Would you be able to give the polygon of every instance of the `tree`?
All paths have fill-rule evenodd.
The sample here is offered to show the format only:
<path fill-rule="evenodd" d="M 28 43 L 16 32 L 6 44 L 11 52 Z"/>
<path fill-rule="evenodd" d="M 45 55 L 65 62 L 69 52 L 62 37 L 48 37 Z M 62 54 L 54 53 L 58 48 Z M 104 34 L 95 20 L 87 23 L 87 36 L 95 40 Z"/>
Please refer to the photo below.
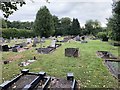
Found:
<path fill-rule="evenodd" d="M 85 28 L 87 32 L 85 33 L 90 34 L 91 34 L 95 36 L 97 35 L 97 33 L 102 31 L 101 23 L 97 20 L 93 21 L 94 20 L 88 20 L 87 22 L 86 20 Z"/>
<path fill-rule="evenodd" d="M 55 30 L 54 29 L 54 24 L 52 16 L 46 6 L 43 6 L 42 9 L 41 7 L 37 13 L 36 18 L 34 24 L 34 29 L 37 35 L 40 35 L 41 37 L 45 36 L 43 37 L 48 37 L 54 34 Z"/>
<path fill-rule="evenodd" d="M 65 17 L 60 19 L 61 25 L 61 27 L 60 27 L 62 31 L 63 36 L 64 35 L 68 35 L 70 31 L 71 19 L 69 17 Z"/>
<path fill-rule="evenodd" d="M 73 17 L 73 22 L 72 22 L 70 34 L 73 35 L 77 35 L 81 34 L 80 29 L 80 25 L 78 19 L 74 19 Z"/>
<path fill-rule="evenodd" d="M 114 2 L 113 5 L 113 16 L 106 20 L 108 20 L 107 26 L 108 30 L 112 31 L 111 35 L 112 39 L 117 40 L 115 41 L 120 41 L 120 1 L 116 2 Z"/>
<path fill-rule="evenodd" d="M 12 0 L 11 2 L 7 1 L 9 2 L 4 2 L 0 1 L 0 10 L 4 11 L 3 12 L 4 17 L 7 18 L 9 17 L 9 15 L 13 14 L 14 11 L 18 10 L 18 4 L 21 8 L 24 4 L 26 4 L 24 0 L 21 0 L 17 2 L 18 1 Z"/>
<path fill-rule="evenodd" d="M 53 14 L 53 19 L 54 23 L 55 31 L 54 35 L 57 36 L 58 35 L 62 35 L 62 32 L 60 28 L 60 21 L 58 17 L 54 15 Z"/>
<path fill-rule="evenodd" d="M 7 24 L 5 20 L 2 18 L 0 18 L 0 20 L 2 23 L 2 28 L 7 28 Z"/>

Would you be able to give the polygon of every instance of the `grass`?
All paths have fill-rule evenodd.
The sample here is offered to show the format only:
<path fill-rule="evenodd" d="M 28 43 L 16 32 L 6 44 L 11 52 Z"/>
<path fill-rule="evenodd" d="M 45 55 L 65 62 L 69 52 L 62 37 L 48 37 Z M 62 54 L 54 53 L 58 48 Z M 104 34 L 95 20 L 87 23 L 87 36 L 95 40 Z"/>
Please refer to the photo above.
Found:
<path fill-rule="evenodd" d="M 104 64 L 103 60 L 97 57 L 96 55 L 96 51 L 100 50 L 104 50 L 109 51 L 115 55 L 118 56 L 118 48 L 110 45 L 106 42 L 102 42 L 98 40 L 91 40 L 87 42 L 89 43 L 83 44 L 79 43 L 81 42 L 72 41 L 69 43 L 63 43 L 63 45 L 53 52 L 49 54 L 38 54 L 35 48 L 22 52 L 14 53 L 16 52 L 3 52 L 2 55 L 2 59 L 5 60 L 9 60 L 10 57 L 13 57 L 17 55 L 21 55 L 23 57 L 14 60 L 14 61 L 9 64 L 5 65 L 3 65 L 2 76 L 3 74 L 3 81 L 5 80 L 9 80 L 16 76 L 18 74 L 19 74 L 21 69 L 26 68 L 30 69 L 30 71 L 37 72 L 41 71 L 45 71 L 47 74 L 47 75 L 59 77 L 64 78 L 66 78 L 66 74 L 69 72 L 73 72 L 76 79 L 80 85 L 81 88 L 87 87 L 88 88 L 104 88 L 102 87 L 109 88 L 113 88 L 111 87 L 117 88 L 118 86 L 118 82 L 111 74 Z M 79 48 L 80 52 L 80 56 L 78 58 L 70 57 L 65 57 L 64 54 L 64 49 L 69 47 L 75 47 Z M 32 57 L 35 56 L 37 57 L 37 61 L 25 67 L 19 67 L 18 64 L 19 63 L 26 60 L 34 58 Z M 43 46 L 47 46 L 50 45 L 51 40 L 47 40 Z M 40 47 L 40 44 L 38 44 L 37 47 Z M 12 41 L 11 43 L 13 44 Z"/>

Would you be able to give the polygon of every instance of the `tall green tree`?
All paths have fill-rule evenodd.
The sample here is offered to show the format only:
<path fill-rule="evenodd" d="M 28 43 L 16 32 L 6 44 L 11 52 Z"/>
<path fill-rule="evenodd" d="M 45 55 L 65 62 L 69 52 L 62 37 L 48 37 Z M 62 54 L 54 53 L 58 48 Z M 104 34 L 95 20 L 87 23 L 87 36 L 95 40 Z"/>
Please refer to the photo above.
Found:
<path fill-rule="evenodd" d="M 62 31 L 60 27 L 61 23 L 60 25 L 60 21 L 58 17 L 54 15 L 53 16 L 54 25 L 55 29 L 55 33 L 54 34 L 55 36 L 62 35 Z"/>
<path fill-rule="evenodd" d="M 85 33 L 95 35 L 96 36 L 98 32 L 101 32 L 102 30 L 101 24 L 98 20 L 92 21 L 94 20 L 88 20 L 87 22 L 86 20 L 85 28 L 86 30 L 84 31 L 88 31 Z"/>
<path fill-rule="evenodd" d="M 81 33 L 80 28 L 80 24 L 78 20 L 78 19 L 73 18 L 73 21 L 72 22 L 70 34 L 73 35 L 80 35 Z"/>
<path fill-rule="evenodd" d="M 70 31 L 71 19 L 68 17 L 63 17 L 65 18 L 61 18 L 60 21 L 61 22 L 60 25 L 61 23 L 60 28 L 62 32 L 62 35 L 68 35 Z"/>
<path fill-rule="evenodd" d="M 120 1 L 116 2 L 114 2 L 113 5 L 113 13 L 112 18 L 111 16 L 108 20 L 107 27 L 109 31 L 113 31 L 111 33 L 112 40 L 113 39 L 117 41 L 120 41 Z"/>
<path fill-rule="evenodd" d="M 37 35 L 40 35 L 41 37 L 45 36 L 43 37 L 48 37 L 54 34 L 55 31 L 54 26 L 54 22 L 52 16 L 50 12 L 46 6 L 43 6 L 42 9 L 41 7 L 37 13 L 36 18 L 34 24 L 34 29 Z"/>

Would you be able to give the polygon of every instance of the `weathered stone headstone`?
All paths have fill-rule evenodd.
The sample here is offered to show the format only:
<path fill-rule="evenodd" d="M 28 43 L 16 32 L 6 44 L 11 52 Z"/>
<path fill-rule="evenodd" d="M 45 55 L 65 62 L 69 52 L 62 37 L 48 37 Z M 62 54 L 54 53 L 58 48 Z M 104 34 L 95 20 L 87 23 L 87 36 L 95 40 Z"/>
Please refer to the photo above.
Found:
<path fill-rule="evenodd" d="M 33 43 L 32 47 L 36 47 L 36 42 L 33 42 Z"/>
<path fill-rule="evenodd" d="M 12 48 L 13 53 L 14 52 L 18 52 L 17 48 L 13 47 L 15 48 Z"/>
<path fill-rule="evenodd" d="M 39 41 L 37 37 L 36 36 L 33 40 L 34 43 L 39 43 Z"/>
<path fill-rule="evenodd" d="M 66 48 L 65 51 L 65 56 L 72 57 L 73 56 L 74 57 L 78 57 L 79 55 L 79 48 Z"/>
<path fill-rule="evenodd" d="M 76 41 L 80 41 L 80 36 L 79 35 L 75 37 Z"/>
<path fill-rule="evenodd" d="M 17 40 L 18 39 L 14 38 L 14 41 L 17 42 Z"/>
<path fill-rule="evenodd" d="M 56 40 L 52 40 L 50 47 L 51 45 L 51 47 L 55 47 Z"/>

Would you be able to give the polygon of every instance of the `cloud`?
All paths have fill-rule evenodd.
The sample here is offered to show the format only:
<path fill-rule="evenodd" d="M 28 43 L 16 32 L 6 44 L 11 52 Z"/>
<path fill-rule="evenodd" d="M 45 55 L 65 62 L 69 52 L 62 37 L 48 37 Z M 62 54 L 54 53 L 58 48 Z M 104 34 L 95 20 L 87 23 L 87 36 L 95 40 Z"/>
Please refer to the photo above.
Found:
<path fill-rule="evenodd" d="M 46 5 L 52 14 L 53 15 L 55 15 L 59 17 L 59 18 L 66 17 L 70 17 L 71 19 L 74 18 L 78 18 L 82 26 L 86 21 L 86 20 L 92 19 L 94 20 L 96 19 L 101 22 L 103 26 L 105 26 L 106 20 L 106 18 L 110 17 L 112 13 L 111 14 L 112 8 L 111 9 L 112 5 L 112 1 L 111 3 L 112 0 L 49 0 L 50 2 L 50 4 L 45 2 L 44 0 L 33 0 L 34 2 L 34 3 L 29 0 L 26 0 L 27 4 L 22 7 L 20 7 L 18 11 L 14 12 L 14 14 L 9 17 L 9 20 L 14 21 L 14 20 L 17 21 L 15 20 L 24 21 L 34 21 L 36 16 L 37 11 L 41 8 L 39 7 Z M 1 16 L 1 12 L 0 14 Z"/>

